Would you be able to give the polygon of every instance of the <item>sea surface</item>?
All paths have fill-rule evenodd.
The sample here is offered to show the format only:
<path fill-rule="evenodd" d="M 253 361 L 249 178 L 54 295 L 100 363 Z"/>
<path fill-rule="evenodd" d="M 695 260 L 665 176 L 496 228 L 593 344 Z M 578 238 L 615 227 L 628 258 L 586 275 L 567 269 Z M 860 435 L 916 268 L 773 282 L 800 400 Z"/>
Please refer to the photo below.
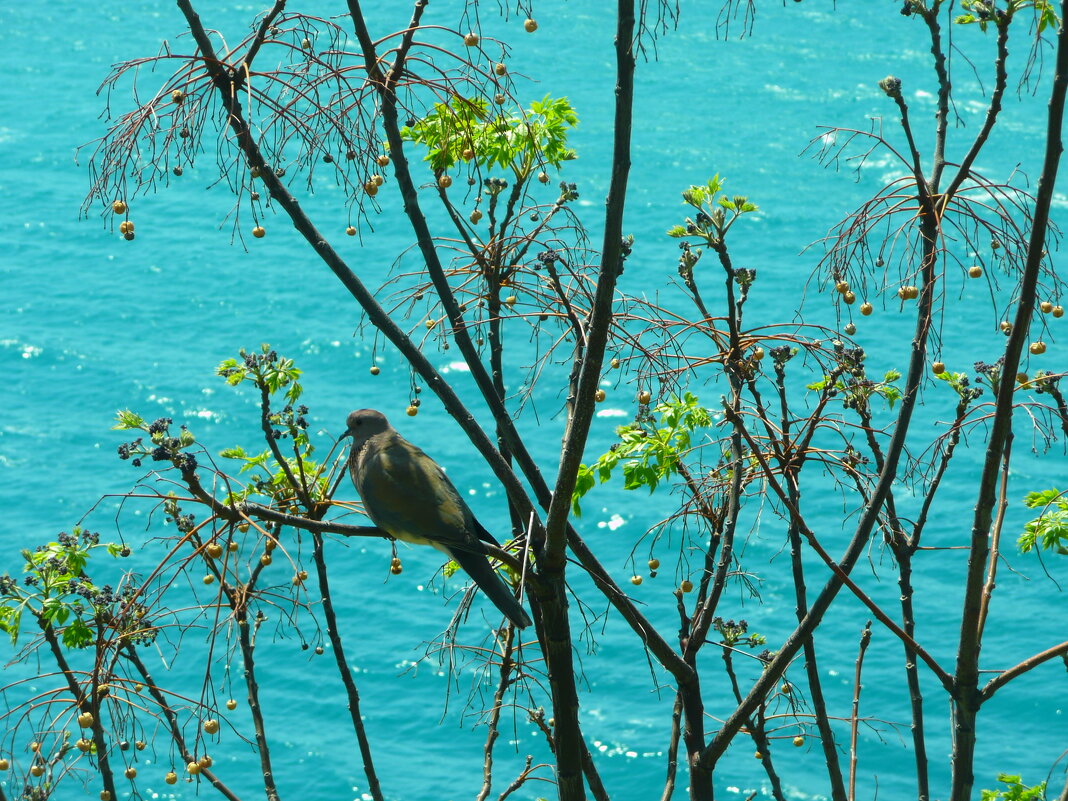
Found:
<path fill-rule="evenodd" d="M 159 553 L 160 513 L 115 499 L 145 474 L 116 458 L 115 412 L 125 408 L 186 424 L 212 451 L 236 444 L 258 451 L 256 397 L 230 390 L 212 372 L 220 360 L 267 342 L 302 367 L 313 433 L 329 444 L 352 408 L 379 407 L 444 466 L 490 530 L 508 529 L 502 490 L 428 391 L 417 418 L 406 418 L 412 381 L 398 353 L 375 338 L 352 300 L 281 215 L 265 213 L 266 238 L 252 240 L 247 213 L 235 237 L 232 195 L 212 171 L 211 153 L 156 194 L 129 198 L 138 237 L 126 243 L 98 202 L 82 214 L 95 140 L 105 133 L 104 106 L 117 115 L 131 107 L 129 83 L 110 96 L 97 90 L 116 61 L 191 48 L 174 3 L 41 1 L 0 6 L 0 368 L 0 572 L 20 570 L 19 552 L 81 523 L 134 547 L 133 564 L 143 571 Z M 749 322 L 805 320 L 835 326 L 834 310 L 814 277 L 825 233 L 899 169 L 877 155 L 857 174 L 849 161 L 823 167 L 806 148 L 832 125 L 867 130 L 882 124 L 900 148 L 895 109 L 877 85 L 889 73 L 902 78 L 922 151 L 930 145 L 934 91 L 923 27 L 886 0 L 759 2 L 750 21 L 742 3 L 726 28 L 717 4 L 685 1 L 678 26 L 649 43 L 638 70 L 633 166 L 625 230 L 637 238 L 620 289 L 680 309 L 675 243 L 662 233 L 683 218 L 679 191 L 719 173 L 729 194 L 747 194 L 762 210 L 732 232 L 735 264 L 758 269 Z M 482 782 L 482 702 L 491 692 L 470 664 L 449 668 L 429 645 L 450 620 L 462 582 L 440 577 L 438 552 L 401 546 L 405 572 L 390 579 L 388 544 L 370 540 L 328 543 L 335 596 L 384 792 L 391 801 L 473 799 Z M 552 0 L 500 19 L 497 3 L 481 3 L 483 34 L 506 41 L 520 97 L 568 96 L 582 119 L 570 142 L 580 154 L 561 176 L 579 186 L 578 212 L 597 243 L 610 168 L 614 58 L 610 4 Z M 303 612 L 296 636 L 277 617 L 262 627 L 258 665 L 281 798 L 326 801 L 369 798 L 332 657 L 300 647 L 321 640 L 313 615 Z M 584 731 L 612 798 L 633 801 L 661 797 L 673 695 L 666 675 L 651 666 L 630 629 L 614 618 L 592 622 L 577 646 Z M 1063 787 L 1068 685 L 1063 665 L 1056 659 L 1009 686 L 981 712 L 976 788 L 993 787 L 1000 771 Z M 652 546 L 641 537 L 674 509 L 675 496 L 601 488 L 586 499 L 579 527 L 621 584 L 655 555 L 664 567 L 632 592 L 672 637 L 675 582 L 690 573 L 678 535 Z M 863 681 L 857 798 L 915 798 L 900 645 L 876 627 Z M 1066 638 L 1065 563 L 1010 552 L 997 586 L 983 666 L 1004 667 Z M 296 180 L 302 203 L 366 284 L 376 287 L 418 263 L 401 205 L 386 183 L 379 213 L 361 224 L 361 237 L 343 236 L 351 218 L 340 189 L 320 170 L 310 196 Z M 1036 86 L 1009 93 L 998 130 L 976 166 L 989 177 L 1033 187 L 1041 164 L 1051 51 L 1045 48 Z M 950 285 L 938 346 L 950 370 L 998 357 L 1006 292 L 961 279 Z M 260 797 L 237 655 L 214 655 L 210 692 L 243 701 L 214 751 L 217 772 L 245 799 Z M 952 666 L 965 558 L 942 553 L 921 578 L 919 637 L 944 665 Z M 990 38 L 971 28 L 952 31 L 957 135 L 979 128 L 990 88 Z M 848 717 L 863 607 L 844 597 L 834 615 L 834 635 L 817 639 L 833 715 Z M 1005 536 L 1014 539 L 1028 513 L 1019 502 L 1026 490 L 1065 485 L 1065 448 L 1023 435 L 1018 437 Z M 958 545 L 970 526 L 978 448 L 949 474 L 927 536 L 930 544 Z M 760 604 L 736 587 L 724 601 L 723 616 L 744 617 L 775 649 L 795 619 L 790 588 L 767 580 Z M 556 462 L 562 425 L 560 375 L 549 373 L 518 422 L 549 475 Z M 912 322 L 887 298 L 856 335 L 879 370 L 904 367 Z M 548 762 L 542 737 L 520 709 L 505 716 L 496 753 L 494 797 L 520 772 L 526 753 Z M 811 739 L 799 749 L 784 738 L 773 751 L 788 799 L 826 798 L 822 754 Z M 157 677 L 197 697 L 206 657 L 203 629 L 191 628 L 181 640 L 184 658 L 171 659 L 176 635 L 162 641 L 150 665 Z M 771 798 L 750 743 L 740 738 L 716 774 L 718 798 Z M 749 520 L 745 549 L 750 571 L 781 576 L 788 557 L 781 523 L 768 511 Z M 948 703 L 929 673 L 921 673 L 928 699 L 933 797 L 946 797 L 949 772 Z M 614 427 L 634 416 L 635 382 L 610 382 L 590 439 L 590 459 L 609 447 Z M 138 754 L 140 798 L 190 799 L 196 786 L 163 784 L 171 755 L 151 748 Z M 235 42 L 264 5 L 201 0 L 197 5 L 206 25 Z M 815 484 L 812 510 L 833 554 L 844 544 L 840 520 L 855 513 L 832 489 Z M 859 570 L 866 588 L 893 610 L 897 591 L 890 558 L 876 544 Z M 3 673 L 26 682 L 8 705 L 55 684 L 32 659 Z M 704 654 L 712 720 L 730 711 L 712 647 Z M 384 33 L 405 24 L 408 3 L 371 3 L 374 31 Z M 26 765 L 27 731 L 0 724 L 0 751 Z M 462 2 L 434 0 L 425 22 L 461 29 Z M 1063 334 L 1050 327 L 1047 353 L 1027 368 L 1064 370 Z M 533 351 L 519 331 L 506 380 L 517 390 Z M 456 355 L 432 349 L 431 360 L 465 392 L 472 389 Z M 463 644 L 482 645 L 487 629 L 479 606 L 459 635 Z M 57 799 L 96 798 L 99 786 L 69 777 Z M 924 427 L 951 416 L 952 403 L 941 397 L 920 415 Z M 532 780 L 511 798 L 553 797 L 551 784 Z M 345 5 L 316 0 L 300 8 L 321 16 L 341 13 Z M 575 580 L 591 616 L 604 610 L 592 589 Z M 1017 75 L 1029 48 L 1014 41 L 1008 69 Z M 153 92 L 165 73 L 145 73 L 136 91 Z M 539 19 L 536 35 L 522 31 L 527 12 Z M 1058 190 L 1055 217 L 1064 223 L 1064 193 Z M 718 280 L 707 300 L 722 310 Z"/>

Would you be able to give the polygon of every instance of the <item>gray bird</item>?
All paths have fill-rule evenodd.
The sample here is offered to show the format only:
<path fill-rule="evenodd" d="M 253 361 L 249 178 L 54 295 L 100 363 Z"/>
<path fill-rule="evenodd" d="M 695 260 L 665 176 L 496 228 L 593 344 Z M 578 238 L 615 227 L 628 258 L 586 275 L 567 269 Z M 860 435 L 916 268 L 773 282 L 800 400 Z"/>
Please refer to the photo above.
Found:
<path fill-rule="evenodd" d="M 531 624 L 530 619 L 507 585 L 489 563 L 483 541 L 498 545 L 497 541 L 478 521 L 439 465 L 398 433 L 383 414 L 375 410 L 363 409 L 348 414 L 345 435 L 354 438 L 347 464 L 351 478 L 363 502 L 366 513 L 375 525 L 397 539 L 412 543 L 432 545 L 460 565 L 504 615 L 520 629 Z"/>

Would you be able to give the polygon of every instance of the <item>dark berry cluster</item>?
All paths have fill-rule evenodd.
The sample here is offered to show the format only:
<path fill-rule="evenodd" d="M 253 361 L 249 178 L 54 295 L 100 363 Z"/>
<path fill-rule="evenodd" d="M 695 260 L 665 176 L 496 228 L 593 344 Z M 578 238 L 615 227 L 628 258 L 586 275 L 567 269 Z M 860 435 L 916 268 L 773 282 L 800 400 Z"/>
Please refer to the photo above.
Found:
<path fill-rule="evenodd" d="M 579 193 L 577 189 L 577 185 L 574 183 L 561 182 L 560 187 L 562 200 L 565 202 L 573 201 L 579 198 Z"/>
<path fill-rule="evenodd" d="M 747 289 L 754 283 L 756 275 L 756 270 L 749 268 L 739 268 L 734 271 L 734 279 L 737 284 L 744 289 Z"/>
<path fill-rule="evenodd" d="M 14 594 L 19 583 L 9 575 L 5 573 L 0 578 L 0 596 L 9 596 Z"/>
<path fill-rule="evenodd" d="M 552 267 L 557 262 L 563 260 L 558 251 L 552 249 L 548 249 L 541 252 L 536 257 L 538 262 L 548 267 Z"/>
<path fill-rule="evenodd" d="M 770 349 L 770 354 L 777 368 L 783 367 L 786 363 L 796 355 L 797 350 L 787 345 L 783 345 L 774 347 Z"/>

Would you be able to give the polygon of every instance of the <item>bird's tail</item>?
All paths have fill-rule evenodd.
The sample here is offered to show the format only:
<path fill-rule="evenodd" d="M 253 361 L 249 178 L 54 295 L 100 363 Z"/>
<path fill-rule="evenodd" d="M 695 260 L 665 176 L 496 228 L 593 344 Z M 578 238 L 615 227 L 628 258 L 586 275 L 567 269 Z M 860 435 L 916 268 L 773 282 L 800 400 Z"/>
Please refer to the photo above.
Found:
<path fill-rule="evenodd" d="M 499 610 L 518 628 L 524 628 L 532 623 L 526 612 L 513 595 L 511 590 L 498 573 L 493 568 L 484 554 L 456 549 L 450 549 L 450 554 L 460 566 L 475 582 Z"/>

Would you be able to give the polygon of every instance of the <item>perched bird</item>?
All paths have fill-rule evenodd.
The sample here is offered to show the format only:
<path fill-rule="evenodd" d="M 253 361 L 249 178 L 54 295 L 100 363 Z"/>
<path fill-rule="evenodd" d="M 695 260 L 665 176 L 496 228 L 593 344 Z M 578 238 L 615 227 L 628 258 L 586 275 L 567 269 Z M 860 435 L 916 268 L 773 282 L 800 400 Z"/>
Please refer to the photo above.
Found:
<path fill-rule="evenodd" d="M 412 543 L 432 545 L 460 565 L 504 615 L 520 629 L 531 624 L 530 619 L 507 585 L 489 563 L 483 541 L 498 544 L 496 540 L 478 521 L 439 465 L 398 433 L 383 414 L 375 410 L 363 409 L 348 414 L 345 435 L 353 438 L 348 464 L 350 475 L 368 516 L 375 525 L 397 539 Z"/>

